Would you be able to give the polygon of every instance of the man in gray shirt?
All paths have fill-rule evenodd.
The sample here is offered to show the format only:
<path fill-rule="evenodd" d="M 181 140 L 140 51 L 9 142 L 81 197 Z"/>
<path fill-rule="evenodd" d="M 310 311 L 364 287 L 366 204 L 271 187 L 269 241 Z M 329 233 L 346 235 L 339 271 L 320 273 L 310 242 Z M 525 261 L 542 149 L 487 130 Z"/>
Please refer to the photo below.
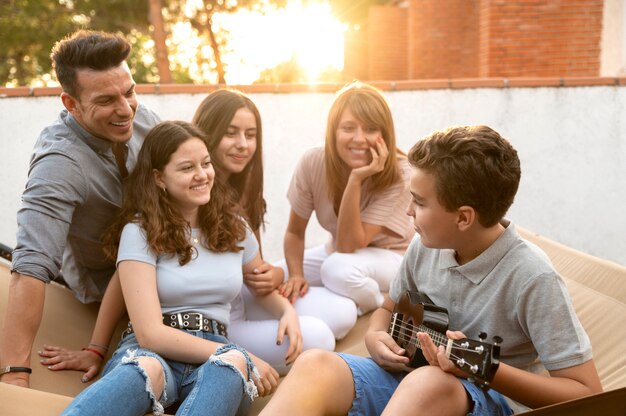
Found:
<path fill-rule="evenodd" d="M 105 257 L 102 247 L 102 234 L 118 212 L 122 201 L 122 181 L 134 164 L 145 135 L 160 120 L 154 113 L 137 102 L 134 82 L 126 61 L 130 52 L 130 44 L 120 36 L 101 32 L 79 31 L 58 42 L 53 48 L 51 56 L 56 74 L 63 90 L 61 100 L 65 108 L 55 122 L 43 130 L 34 147 L 27 181 L 18 215 L 17 244 L 13 254 L 9 295 L 0 346 L 0 381 L 27 387 L 29 383 L 31 349 L 42 318 L 45 295 L 45 284 L 54 280 L 68 286 L 82 303 L 99 302 L 115 270 L 115 262 Z"/>

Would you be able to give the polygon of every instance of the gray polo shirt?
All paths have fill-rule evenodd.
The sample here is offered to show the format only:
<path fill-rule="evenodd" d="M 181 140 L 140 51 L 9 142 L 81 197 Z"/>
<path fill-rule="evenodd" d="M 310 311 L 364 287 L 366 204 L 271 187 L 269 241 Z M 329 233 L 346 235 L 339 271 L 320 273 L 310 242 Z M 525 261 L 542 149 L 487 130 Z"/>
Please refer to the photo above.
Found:
<path fill-rule="evenodd" d="M 513 366 L 533 372 L 541 372 L 544 365 L 547 370 L 557 370 L 581 364 L 592 358 L 590 342 L 574 311 L 568 291 L 563 281 L 554 269 L 547 256 L 536 246 L 521 238 L 512 223 L 505 221 L 506 230 L 490 247 L 473 260 L 463 265 L 458 264 L 453 250 L 427 248 L 422 245 L 419 236 L 415 237 L 405 255 L 400 270 L 391 285 L 390 297 L 397 302 L 404 290 L 418 290 L 426 294 L 436 305 L 448 308 L 451 330 L 461 330 L 468 338 L 477 339 L 482 330 L 490 337 L 497 335 L 503 338 L 501 346 L 501 361 Z"/>
<path fill-rule="evenodd" d="M 28 178 L 17 215 L 18 226 L 16 247 L 13 253 L 12 270 L 48 282 L 61 277 L 82 303 L 100 301 L 115 269 L 115 261 L 106 259 L 103 252 L 101 238 L 103 233 L 121 207 L 122 197 L 122 180 L 109 141 L 97 138 L 85 131 L 67 110 L 63 110 L 56 121 L 42 131 L 35 145 L 31 158 Z M 126 165 L 129 171 L 135 166 L 137 155 L 147 133 L 159 120 L 155 113 L 140 104 L 137 109 L 133 124 L 133 136 L 127 144 L 127 156 Z"/>

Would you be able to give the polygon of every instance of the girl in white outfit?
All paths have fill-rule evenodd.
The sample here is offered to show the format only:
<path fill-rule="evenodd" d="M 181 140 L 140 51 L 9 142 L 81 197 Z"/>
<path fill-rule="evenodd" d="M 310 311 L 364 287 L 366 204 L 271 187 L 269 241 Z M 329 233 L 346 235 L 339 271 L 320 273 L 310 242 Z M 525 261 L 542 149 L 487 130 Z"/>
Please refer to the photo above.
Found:
<path fill-rule="evenodd" d="M 357 305 L 360 314 L 368 312 L 382 305 L 383 293 L 388 291 L 390 282 L 398 270 L 403 254 L 414 234 L 410 219 L 405 212 L 410 200 L 408 185 L 410 168 L 405 155 L 396 146 L 395 132 L 391 113 L 387 103 L 378 89 L 355 81 L 338 92 L 329 112 L 326 134 L 325 146 L 311 149 L 303 155 L 293 175 L 288 193 L 291 209 L 289 224 L 284 238 L 285 260 L 284 266 L 289 278 L 280 288 L 281 293 L 293 300 L 311 290 L 311 286 L 323 286 L 338 294 L 351 298 Z M 322 227 L 331 234 L 327 244 L 305 250 L 304 243 L 307 224 L 313 211 Z"/>

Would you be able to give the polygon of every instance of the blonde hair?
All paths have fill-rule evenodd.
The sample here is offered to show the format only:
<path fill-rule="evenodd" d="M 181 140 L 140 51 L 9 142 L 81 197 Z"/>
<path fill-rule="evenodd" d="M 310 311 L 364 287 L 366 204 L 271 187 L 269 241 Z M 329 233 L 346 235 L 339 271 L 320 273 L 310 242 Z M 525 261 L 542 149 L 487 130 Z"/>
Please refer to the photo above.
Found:
<path fill-rule="evenodd" d="M 384 190 L 401 179 L 401 174 L 398 164 L 398 155 L 404 156 L 403 152 L 396 147 L 396 141 L 395 130 L 392 115 L 388 105 L 380 90 L 370 85 L 358 81 L 354 81 L 338 91 L 329 111 L 326 131 L 325 146 L 325 158 L 326 182 L 329 195 L 336 212 L 338 212 L 340 204 L 350 171 L 348 167 L 338 154 L 336 144 L 336 133 L 344 110 L 349 109 L 357 120 L 366 125 L 374 126 L 380 130 L 389 152 L 383 170 L 369 178 L 367 182 L 368 191 L 374 193 Z"/>

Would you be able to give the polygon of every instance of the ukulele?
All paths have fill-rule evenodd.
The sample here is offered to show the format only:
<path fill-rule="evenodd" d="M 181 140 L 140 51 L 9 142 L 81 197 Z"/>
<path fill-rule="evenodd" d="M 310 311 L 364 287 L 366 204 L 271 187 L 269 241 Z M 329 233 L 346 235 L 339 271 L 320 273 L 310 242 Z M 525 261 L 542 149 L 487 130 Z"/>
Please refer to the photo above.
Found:
<path fill-rule="evenodd" d="M 447 309 L 434 305 L 427 296 L 416 291 L 407 291 L 402 296 L 392 314 L 388 332 L 399 346 L 406 350 L 407 355 L 410 359 L 409 367 L 415 368 L 429 364 L 421 351 L 420 342 L 417 338 L 417 332 L 427 333 L 437 347 L 444 345 L 447 357 L 458 367 L 470 375 L 470 379 L 483 388 L 489 388 L 489 383 L 498 367 L 501 338 L 497 336 L 493 337 L 493 344 L 483 342 L 487 336 L 484 332 L 479 335 L 480 341 L 467 339 L 455 340 L 448 339 L 445 335 L 449 323 Z"/>

